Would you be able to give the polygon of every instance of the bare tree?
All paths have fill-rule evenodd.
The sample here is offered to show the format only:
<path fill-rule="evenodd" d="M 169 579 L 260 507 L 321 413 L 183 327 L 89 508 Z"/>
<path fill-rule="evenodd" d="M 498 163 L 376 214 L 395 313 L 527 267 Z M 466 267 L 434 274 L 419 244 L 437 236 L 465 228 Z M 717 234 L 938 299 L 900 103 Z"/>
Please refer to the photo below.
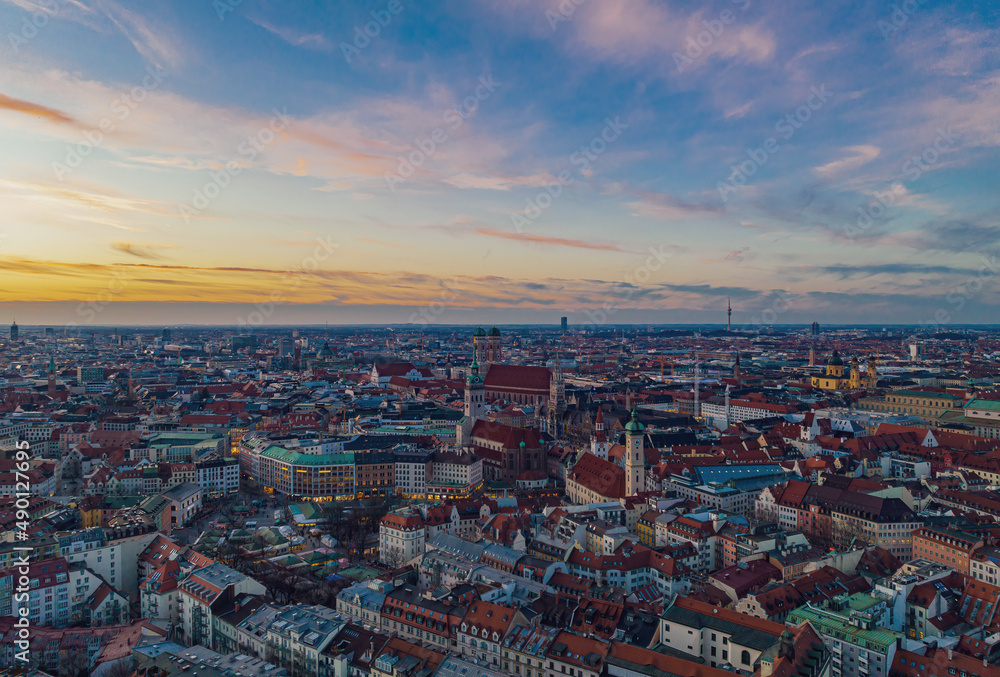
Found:
<path fill-rule="evenodd" d="M 767 503 L 757 502 L 756 507 L 756 515 L 757 519 L 763 522 L 777 522 L 778 518 L 778 513 L 777 504 L 773 503 Z"/>
<path fill-rule="evenodd" d="M 384 552 L 380 552 L 380 560 L 392 569 L 398 568 L 405 563 L 405 558 L 402 549 L 398 547 L 390 547 Z"/>
<path fill-rule="evenodd" d="M 874 545 L 871 535 L 862 525 L 860 520 L 856 518 L 846 517 L 835 522 L 833 526 L 833 538 L 834 542 L 838 547 L 845 548 L 854 546 L 867 547 Z"/>
<path fill-rule="evenodd" d="M 136 671 L 137 667 L 137 662 L 134 657 L 130 656 L 113 662 L 103 677 L 132 677 Z"/>
<path fill-rule="evenodd" d="M 268 562 L 257 575 L 257 580 L 264 586 L 267 593 L 279 604 L 288 604 L 296 593 L 297 575 L 287 567 Z"/>
<path fill-rule="evenodd" d="M 85 646 L 80 648 L 67 650 L 61 654 L 58 662 L 57 669 L 58 677 L 88 677 L 90 670 L 90 662 L 88 653 Z"/>

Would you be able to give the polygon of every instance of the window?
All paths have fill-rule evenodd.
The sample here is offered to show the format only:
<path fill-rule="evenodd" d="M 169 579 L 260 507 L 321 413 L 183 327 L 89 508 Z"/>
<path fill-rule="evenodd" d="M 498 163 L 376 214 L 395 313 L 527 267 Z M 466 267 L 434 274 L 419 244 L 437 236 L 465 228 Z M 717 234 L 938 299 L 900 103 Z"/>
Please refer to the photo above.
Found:
<path fill-rule="evenodd" d="M 743 649 L 741 656 L 741 661 L 743 665 L 750 665 L 751 661 L 749 651 Z"/>

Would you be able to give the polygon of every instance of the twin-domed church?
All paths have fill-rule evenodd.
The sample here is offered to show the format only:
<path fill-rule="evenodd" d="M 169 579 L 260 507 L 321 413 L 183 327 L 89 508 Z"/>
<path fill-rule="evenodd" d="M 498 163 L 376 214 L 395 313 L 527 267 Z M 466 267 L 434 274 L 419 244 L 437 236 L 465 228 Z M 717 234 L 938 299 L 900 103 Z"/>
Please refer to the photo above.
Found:
<path fill-rule="evenodd" d="M 846 370 L 845 363 L 835 349 L 827 362 L 825 375 L 811 377 L 812 387 L 827 390 L 843 390 L 863 388 L 872 388 L 876 387 L 878 377 L 874 358 L 870 357 L 868 363 L 866 372 L 862 372 L 856 357 L 851 360 L 849 374 Z"/>

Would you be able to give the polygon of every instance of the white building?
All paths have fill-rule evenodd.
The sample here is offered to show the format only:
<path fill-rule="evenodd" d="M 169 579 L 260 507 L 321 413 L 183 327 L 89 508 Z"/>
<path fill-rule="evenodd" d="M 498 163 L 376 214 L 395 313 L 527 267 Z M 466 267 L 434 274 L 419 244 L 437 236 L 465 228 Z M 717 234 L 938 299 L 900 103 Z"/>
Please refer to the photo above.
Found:
<path fill-rule="evenodd" d="M 410 508 L 403 509 L 388 513 L 382 520 L 380 526 L 380 561 L 388 564 L 401 565 L 423 554 L 425 550 L 426 538 L 426 529 L 424 521 L 419 512 Z"/>
<path fill-rule="evenodd" d="M 75 543 L 76 549 L 61 550 L 68 563 L 81 563 L 108 582 L 114 589 L 134 593 L 138 588 L 138 557 L 147 546 L 156 536 L 156 532 L 118 537 L 112 530 L 103 533 L 100 541 L 79 541 Z M 84 532 L 102 531 L 99 527 Z M 108 540 L 104 541 L 104 533 L 108 534 Z"/>
<path fill-rule="evenodd" d="M 241 593 L 260 595 L 265 593 L 264 585 L 217 562 L 207 567 L 195 571 L 181 581 L 179 598 L 180 612 L 179 639 L 189 646 L 196 644 L 211 647 L 214 642 L 211 606 L 221 599 L 231 599 Z"/>
<path fill-rule="evenodd" d="M 197 485 L 190 483 L 183 483 L 162 493 L 163 497 L 171 501 L 172 505 L 171 518 L 171 528 L 179 528 L 187 525 L 200 510 L 202 506 L 202 489 Z"/>
<path fill-rule="evenodd" d="M 214 499 L 237 494 L 239 490 L 239 464 L 236 458 L 219 458 L 195 463 L 196 473 L 195 484 L 202 489 L 203 497 Z"/>
<path fill-rule="evenodd" d="M 395 464 L 395 485 L 396 493 L 406 498 L 413 498 L 420 499 L 425 498 L 428 480 L 433 479 L 433 451 L 413 448 L 394 450 Z"/>
<path fill-rule="evenodd" d="M 19 590 L 20 567 L 13 567 L 0 574 L 0 615 L 20 616 L 23 608 L 27 608 L 27 617 L 32 624 L 60 628 L 75 624 L 97 625 L 128 621 L 128 605 L 126 600 L 110 588 L 105 581 L 81 564 L 71 564 L 61 557 L 31 563 L 28 567 L 28 584 L 26 590 Z"/>

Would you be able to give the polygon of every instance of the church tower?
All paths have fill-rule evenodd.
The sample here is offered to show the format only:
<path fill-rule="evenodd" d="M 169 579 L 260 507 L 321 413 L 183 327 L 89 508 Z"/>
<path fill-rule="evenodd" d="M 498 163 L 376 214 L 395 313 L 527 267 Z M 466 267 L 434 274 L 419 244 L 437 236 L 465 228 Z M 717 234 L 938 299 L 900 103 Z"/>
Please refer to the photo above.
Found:
<path fill-rule="evenodd" d="M 471 443 L 471 433 L 476 421 L 483 418 L 485 411 L 485 388 L 483 380 L 479 373 L 479 366 L 474 357 L 466 382 L 464 404 L 464 415 L 457 425 L 456 436 L 456 442 L 459 449 Z"/>
<path fill-rule="evenodd" d="M 631 419 L 625 427 L 626 435 L 625 476 L 626 485 L 625 490 L 626 496 L 634 496 L 637 492 L 645 491 L 644 426 L 638 421 L 637 411 L 633 409 Z"/>
<path fill-rule="evenodd" d="M 741 381 L 742 377 L 740 359 L 739 352 L 737 352 L 736 358 L 734 366 L 733 377 L 738 388 L 741 386 Z"/>
<path fill-rule="evenodd" d="M 550 381 L 549 412 L 549 431 L 554 437 L 558 437 L 560 433 L 560 423 L 562 419 L 562 415 L 566 410 L 565 386 L 561 369 L 561 365 L 558 353 L 555 358 L 555 363 L 552 377 Z"/>
<path fill-rule="evenodd" d="M 598 407 L 598 410 L 595 421 L 595 432 L 591 439 L 591 453 L 604 460 L 608 460 L 608 443 L 605 431 L 605 426 L 602 409 Z"/>
<path fill-rule="evenodd" d="M 856 357 L 851 360 L 850 367 L 850 376 L 849 387 L 852 389 L 860 388 L 862 386 L 860 367 Z"/>
<path fill-rule="evenodd" d="M 867 374 L 864 380 L 864 387 L 873 388 L 877 387 L 878 375 L 876 369 L 876 361 L 873 356 L 869 356 L 867 368 Z"/>
<path fill-rule="evenodd" d="M 475 329 L 473 335 L 474 362 L 478 364 L 483 364 L 487 363 L 487 340 L 486 331 L 480 326 Z"/>
<path fill-rule="evenodd" d="M 498 328 L 495 326 L 489 330 L 486 343 L 486 364 L 497 364 L 501 362 L 502 356 L 501 335 Z"/>

